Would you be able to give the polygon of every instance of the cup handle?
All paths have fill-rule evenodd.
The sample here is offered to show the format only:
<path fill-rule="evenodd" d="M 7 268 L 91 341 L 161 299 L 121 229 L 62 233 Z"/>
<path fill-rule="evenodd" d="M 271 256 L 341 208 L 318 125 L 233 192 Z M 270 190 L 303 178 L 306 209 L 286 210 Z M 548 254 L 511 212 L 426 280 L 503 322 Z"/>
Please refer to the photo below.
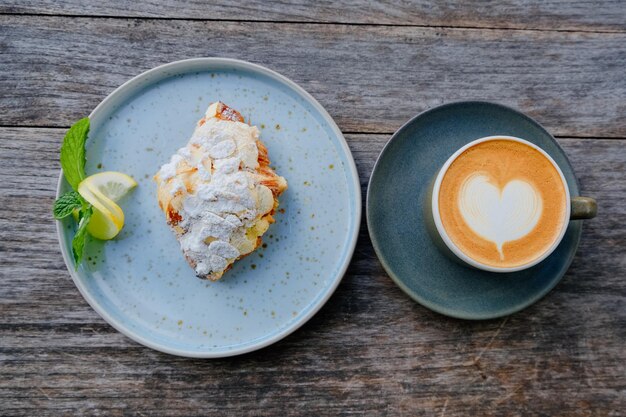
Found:
<path fill-rule="evenodd" d="M 573 197 L 571 200 L 571 214 L 570 219 L 573 220 L 590 219 L 596 217 L 597 213 L 597 203 L 595 199 L 587 197 Z"/>

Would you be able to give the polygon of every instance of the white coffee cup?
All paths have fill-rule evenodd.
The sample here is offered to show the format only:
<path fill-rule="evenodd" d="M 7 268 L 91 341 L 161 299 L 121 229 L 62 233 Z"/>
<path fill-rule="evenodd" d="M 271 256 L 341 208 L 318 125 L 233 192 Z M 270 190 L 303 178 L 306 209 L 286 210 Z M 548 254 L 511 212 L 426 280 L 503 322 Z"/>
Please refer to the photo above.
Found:
<path fill-rule="evenodd" d="M 452 163 L 466 150 L 480 143 L 493 140 L 508 140 L 518 142 L 528 146 L 538 151 L 554 166 L 560 177 L 565 191 L 566 207 L 565 219 L 576 220 L 594 218 L 597 212 L 597 205 L 594 199 L 583 197 L 571 197 L 567 182 L 558 164 L 542 149 L 536 145 L 523 139 L 510 136 L 498 135 L 480 138 L 469 143 L 457 150 L 443 165 L 436 175 L 424 203 L 425 218 L 429 232 L 435 243 L 445 254 L 467 266 L 491 272 L 504 273 L 514 272 L 526 269 L 536 265 L 547 258 L 558 246 L 565 235 L 569 222 L 564 221 L 554 242 L 540 255 L 528 263 L 519 266 L 509 267 L 499 267 L 482 263 L 470 257 L 457 247 L 444 228 L 439 209 L 439 197 L 441 185 L 444 177 Z"/>

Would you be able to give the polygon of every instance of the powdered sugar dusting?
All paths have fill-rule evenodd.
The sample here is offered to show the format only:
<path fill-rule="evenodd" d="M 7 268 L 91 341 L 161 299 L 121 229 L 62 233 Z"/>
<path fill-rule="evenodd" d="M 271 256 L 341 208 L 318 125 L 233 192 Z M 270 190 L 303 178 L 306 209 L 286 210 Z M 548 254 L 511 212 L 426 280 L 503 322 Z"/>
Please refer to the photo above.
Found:
<path fill-rule="evenodd" d="M 259 167 L 257 142 L 259 130 L 244 123 L 210 117 L 203 124 L 198 126 L 186 147 L 180 149 L 160 170 L 157 177 L 158 184 L 172 193 L 181 193 L 181 199 L 177 210 L 183 220 L 179 225 L 184 232 L 178 234 L 181 247 L 186 256 L 195 266 L 196 273 L 200 276 L 214 275 L 219 277 L 233 261 L 254 249 L 245 233 L 274 207 L 267 202 L 268 188 L 255 182 L 255 170 Z M 189 192 L 184 185 L 185 181 L 193 184 Z"/>

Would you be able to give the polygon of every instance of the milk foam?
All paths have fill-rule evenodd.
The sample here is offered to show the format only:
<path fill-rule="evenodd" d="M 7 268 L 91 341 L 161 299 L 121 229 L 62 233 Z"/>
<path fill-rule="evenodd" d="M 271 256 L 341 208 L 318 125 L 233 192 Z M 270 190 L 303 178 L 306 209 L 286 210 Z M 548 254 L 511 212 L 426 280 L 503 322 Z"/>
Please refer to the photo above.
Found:
<path fill-rule="evenodd" d="M 460 212 L 467 225 L 477 234 L 483 238 L 496 244 L 501 260 L 504 260 L 503 245 L 507 242 L 522 238 L 532 231 L 537 224 L 541 216 L 543 208 L 543 203 L 539 192 L 529 183 L 520 179 L 509 181 L 502 190 L 492 183 L 486 173 L 474 173 L 465 180 L 460 190 L 458 202 Z"/>

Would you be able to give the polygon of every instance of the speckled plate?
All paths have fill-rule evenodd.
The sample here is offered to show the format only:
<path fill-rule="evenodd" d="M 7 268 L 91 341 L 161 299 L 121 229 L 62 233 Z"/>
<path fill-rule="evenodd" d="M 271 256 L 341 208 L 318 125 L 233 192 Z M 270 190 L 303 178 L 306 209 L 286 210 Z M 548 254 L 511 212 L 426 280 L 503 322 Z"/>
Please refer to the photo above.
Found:
<path fill-rule="evenodd" d="M 502 105 L 486 102 L 469 101 L 448 104 L 431 109 L 413 118 L 395 133 L 378 158 L 370 179 L 367 198 L 367 224 L 374 248 L 384 267 L 391 277 L 409 296 L 430 309 L 449 316 L 466 319 L 491 319 L 511 314 L 529 306 L 549 292 L 560 280 L 573 260 L 581 234 L 581 221 L 570 221 L 566 234 L 554 252 L 539 264 L 523 271 L 505 274 L 488 272 L 463 266 L 443 255 L 434 245 L 426 229 L 422 210 L 425 194 L 436 172 L 455 151 L 475 139 L 493 135 L 507 135 L 523 138 L 539 146 L 549 154 L 559 165 L 566 179 L 572 196 L 579 196 L 579 189 L 574 172 L 565 154 L 553 137 L 537 122 L 517 111 Z"/>
<path fill-rule="evenodd" d="M 319 103 L 295 83 L 268 69 L 242 61 L 216 58 L 199 58 L 167 64 L 141 74 L 115 90 L 90 115 L 92 127 L 87 145 L 87 174 L 113 169 L 132 175 L 140 185 L 121 204 L 126 214 L 126 226 L 115 240 L 105 243 L 91 241 L 86 250 L 86 262 L 75 271 L 71 257 L 72 222 L 58 223 L 58 234 L 64 258 L 75 284 L 89 304 L 111 325 L 137 342 L 163 352 L 190 357 L 224 357 L 256 350 L 277 341 L 291 333 L 313 316 L 330 297 L 343 276 L 353 253 L 359 228 L 361 203 L 358 176 L 350 151 L 339 129 Z M 258 126 L 274 167 L 288 180 L 289 188 L 280 198 L 281 211 L 265 236 L 263 248 L 240 261 L 218 283 L 197 279 L 182 256 L 179 245 L 158 206 L 152 177 L 177 149 L 185 145 L 209 103 L 220 100 L 237 109 L 253 124 Z M 60 178 L 57 195 L 67 191 L 70 187 Z"/>

